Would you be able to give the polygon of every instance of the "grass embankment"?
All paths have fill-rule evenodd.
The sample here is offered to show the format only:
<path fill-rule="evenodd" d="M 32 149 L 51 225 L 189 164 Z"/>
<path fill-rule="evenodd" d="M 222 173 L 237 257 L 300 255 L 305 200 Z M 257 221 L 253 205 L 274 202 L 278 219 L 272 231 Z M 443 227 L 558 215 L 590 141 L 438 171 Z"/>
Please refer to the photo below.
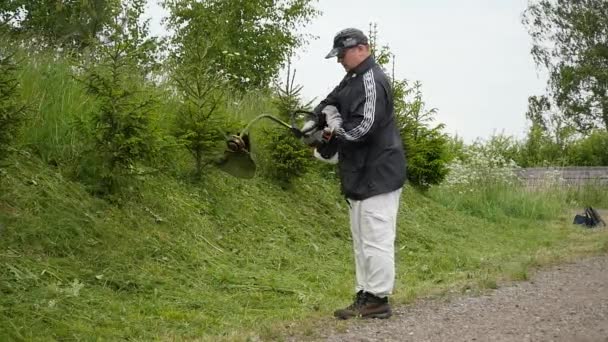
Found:
<path fill-rule="evenodd" d="M 0 340 L 153 340 L 216 339 L 243 340 L 255 335 L 267 339 L 278 339 L 294 329 L 300 334 L 311 333 L 315 323 L 349 301 L 353 291 L 353 267 L 346 201 L 338 194 L 337 181 L 330 176 L 320 177 L 313 172 L 297 182 L 292 190 L 284 190 L 260 177 L 249 181 L 235 179 L 208 168 L 202 182 L 183 181 L 180 176 L 193 166 L 187 157 L 177 156 L 169 175 L 148 175 L 137 196 L 112 204 L 91 196 L 82 185 L 62 175 L 73 174 L 83 148 L 75 124 L 96 105 L 71 75 L 69 62 L 28 57 L 19 77 L 23 99 L 33 110 L 17 146 L 32 153 L 20 152 L 0 166 Z M 571 207 L 581 208 L 583 203 L 567 193 L 558 191 L 536 194 L 487 184 L 470 193 L 438 188 L 424 196 L 409 188 L 403 193 L 396 247 L 398 280 L 393 301 L 400 304 L 421 296 L 448 290 L 495 287 L 500 278 L 526 279 L 529 267 L 577 255 L 608 250 L 606 232 L 571 227 Z M 269 109 L 267 97 L 253 95 L 249 100 L 236 102 L 231 110 L 245 121 Z M 167 126 L 171 121 L 171 102 L 164 101 L 155 123 Z M 589 203 L 608 207 L 608 197 L 596 188 Z"/>
<path fill-rule="evenodd" d="M 212 171 L 202 183 L 193 184 L 162 176 L 151 176 L 145 180 L 141 196 L 116 206 L 92 197 L 78 184 L 69 181 L 34 157 L 21 155 L 10 160 L 3 173 L 0 197 L 0 340 L 61 339 L 217 339 L 220 335 L 230 339 L 244 339 L 253 334 L 273 340 L 294 326 L 302 333 L 304 324 L 288 324 L 295 321 L 313 321 L 317 318 L 330 316 L 333 309 L 346 303 L 352 294 L 353 272 L 346 203 L 339 195 L 336 180 L 309 175 L 288 192 L 261 179 L 243 181 Z M 507 196 L 504 203 L 493 203 L 494 212 L 483 208 L 489 201 L 483 198 L 471 199 L 472 195 L 435 192 L 426 197 L 408 188 L 403 195 L 396 246 L 398 279 L 394 301 L 399 304 L 440 290 L 493 287 L 500 278 L 525 279 L 528 267 L 584 253 L 607 252 L 608 234 L 571 226 L 569 213 L 562 197 L 527 203 L 515 199 L 530 212 L 513 210 L 519 205 Z M 545 207 L 530 207 L 531 203 L 545 203 Z M 470 199 L 467 205 L 458 202 L 457 198 Z"/>

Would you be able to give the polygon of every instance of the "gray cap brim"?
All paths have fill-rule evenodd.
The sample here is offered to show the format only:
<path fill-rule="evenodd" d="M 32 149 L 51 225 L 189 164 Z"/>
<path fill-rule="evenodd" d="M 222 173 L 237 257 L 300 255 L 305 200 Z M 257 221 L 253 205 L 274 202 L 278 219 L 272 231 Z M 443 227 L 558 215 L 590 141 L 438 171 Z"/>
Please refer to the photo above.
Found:
<path fill-rule="evenodd" d="M 333 48 L 325 57 L 325 59 L 327 59 L 335 57 L 338 55 L 341 49 L 342 48 L 336 47 L 338 48 Z"/>

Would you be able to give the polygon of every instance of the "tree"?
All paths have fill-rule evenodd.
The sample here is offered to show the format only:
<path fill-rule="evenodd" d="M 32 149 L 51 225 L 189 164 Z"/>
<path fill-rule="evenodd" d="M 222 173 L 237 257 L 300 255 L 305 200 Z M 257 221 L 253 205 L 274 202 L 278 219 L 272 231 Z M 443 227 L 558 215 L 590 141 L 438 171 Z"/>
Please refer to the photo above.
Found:
<path fill-rule="evenodd" d="M 171 12 L 167 22 L 169 28 L 175 32 L 172 41 L 174 50 L 173 54 L 178 60 L 185 52 L 185 48 L 193 42 L 203 39 L 207 48 L 205 56 L 205 64 L 228 77 L 233 87 L 243 90 L 267 87 L 291 54 L 304 43 L 304 37 L 294 33 L 295 29 L 311 20 L 318 12 L 310 5 L 311 0 L 164 0 L 163 5 Z"/>
<path fill-rule="evenodd" d="M 387 45 L 382 46 L 378 44 L 377 24 L 370 24 L 369 31 L 370 46 L 374 59 L 383 67 L 392 63 L 392 82 L 394 97 L 394 112 L 398 127 L 405 146 L 406 157 L 408 162 L 407 169 L 408 180 L 414 185 L 424 190 L 431 185 L 440 183 L 448 173 L 448 164 L 451 160 L 449 136 L 442 132 L 444 125 L 440 123 L 434 127 L 429 126 L 437 113 L 437 109 L 433 108 L 428 111 L 422 97 L 421 83 L 417 81 L 411 87 L 407 80 L 397 80 L 394 75 L 395 61 L 395 56 Z"/>
<path fill-rule="evenodd" d="M 288 130 L 283 127 L 270 129 L 268 133 L 269 142 L 265 148 L 267 151 L 266 169 L 267 174 L 285 188 L 290 186 L 295 179 L 305 174 L 311 164 L 311 154 L 308 147 L 306 146 Z M 296 69 L 292 71 L 290 62 L 288 63 L 286 80 L 284 83 L 280 82 L 275 82 L 274 104 L 278 111 L 278 116 L 284 121 L 289 122 L 290 114 L 296 110 L 309 108 L 311 103 L 304 104 L 301 95 L 302 86 L 295 84 Z"/>
<path fill-rule="evenodd" d="M 83 65 L 81 72 L 78 76 L 84 83 L 89 93 L 95 97 L 98 103 L 98 107 L 88 126 L 87 136 L 92 139 L 92 147 L 87 156 L 92 159 L 85 163 L 82 175 L 93 178 L 95 192 L 104 195 L 117 193 L 123 184 L 136 173 L 138 163 L 148 160 L 156 151 L 156 137 L 151 128 L 152 115 L 155 107 L 155 100 L 146 88 L 150 70 L 154 69 L 157 44 L 148 34 L 148 23 L 140 20 L 146 4 L 145 0 L 130 0 L 123 3 L 122 11 L 114 17 L 113 22 L 104 27 L 100 44 L 93 47 L 88 64 Z"/>
<path fill-rule="evenodd" d="M 563 113 L 565 118 L 573 122 L 580 132 L 585 133 L 599 126 L 608 131 L 608 2 L 604 0 L 536 0 L 531 2 L 524 15 L 523 22 L 527 27 L 533 39 L 533 46 L 531 52 L 537 64 L 547 68 L 550 76 L 548 83 L 550 94 Z"/>
<path fill-rule="evenodd" d="M 608 132 L 598 130 L 593 132 L 583 139 L 581 139 L 573 143 L 570 154 L 571 162 L 573 165 L 586 166 L 608 166 Z"/>
<path fill-rule="evenodd" d="M 196 39 L 182 49 L 180 56 L 172 59 L 171 78 L 176 89 L 180 103 L 176 117 L 174 135 L 181 140 L 193 157 L 195 162 L 195 177 L 200 178 L 207 160 L 214 159 L 212 153 L 219 141 L 224 142 L 224 132 L 231 131 L 225 115 L 226 97 L 230 92 L 228 78 L 220 73 L 214 72 L 211 66 L 206 64 L 208 48 L 204 39 Z"/>
<path fill-rule="evenodd" d="M 421 83 L 416 81 L 413 86 L 409 87 L 407 81 L 394 81 L 395 114 L 398 126 L 405 146 L 408 163 L 407 173 L 409 181 L 414 185 L 424 189 L 434 184 L 438 184 L 444 179 L 448 172 L 448 164 L 451 158 L 449 151 L 449 139 L 442 131 L 445 125 L 439 124 L 434 127 L 430 126 L 437 112 L 435 108 L 427 110 L 426 105 L 422 98 Z"/>
<path fill-rule="evenodd" d="M 211 152 L 219 141 L 225 140 L 223 133 L 231 130 L 225 114 L 227 96 L 238 97 L 239 91 L 261 88 L 267 88 L 293 50 L 305 41 L 293 31 L 297 26 L 306 22 L 317 13 L 310 5 L 310 0 L 227 0 L 223 1 L 167 0 L 162 4 L 171 12 L 166 24 L 174 32 L 170 54 L 171 76 L 182 104 L 177 117 L 176 135 L 184 141 L 185 145 L 195 158 L 197 175 L 201 175 L 206 158 L 213 157 Z"/>
<path fill-rule="evenodd" d="M 371 49 L 371 54 L 378 64 L 383 66 L 393 62 L 394 67 L 394 56 L 390 50 L 390 48 L 388 45 L 384 45 L 380 46 L 378 43 L 378 27 L 377 23 L 370 23 L 368 31 L 369 45 Z"/>
<path fill-rule="evenodd" d="M 179 139 L 194 158 L 195 166 L 195 177 L 199 179 L 208 160 L 214 159 L 213 151 L 219 142 L 223 143 L 225 139 L 224 132 L 231 131 L 225 115 L 226 99 L 231 92 L 231 83 L 228 74 L 221 71 L 220 65 L 214 61 L 212 42 L 204 32 L 194 33 L 198 30 L 199 20 L 198 16 L 188 21 L 183 21 L 178 17 L 172 16 L 169 24 L 188 23 L 178 31 L 172 41 L 176 45 L 174 50 L 170 52 L 169 61 L 169 74 L 180 104 L 175 119 L 174 135 Z M 171 7 L 175 10 L 184 4 L 175 2 Z M 225 62 L 235 55 L 226 56 L 222 55 Z M 188 8 L 183 11 L 190 13 Z"/>
<path fill-rule="evenodd" d="M 521 144 L 519 152 L 516 156 L 511 158 L 516 161 L 518 165 L 524 167 L 554 165 L 563 165 L 568 163 L 568 149 L 574 137 L 574 128 L 569 124 L 561 113 L 555 111 L 556 106 L 548 96 L 531 96 L 528 100 L 528 110 L 526 113 L 526 117 L 531 124 L 525 141 Z"/>
<path fill-rule="evenodd" d="M 0 7 L 0 21 L 12 34 L 34 37 L 37 42 L 47 45 L 66 47 L 84 48 L 97 40 L 97 36 L 112 19 L 120 9 L 121 0 L 89 0 L 85 1 L 69 0 L 65 1 L 49 0 L 4 0 Z"/>

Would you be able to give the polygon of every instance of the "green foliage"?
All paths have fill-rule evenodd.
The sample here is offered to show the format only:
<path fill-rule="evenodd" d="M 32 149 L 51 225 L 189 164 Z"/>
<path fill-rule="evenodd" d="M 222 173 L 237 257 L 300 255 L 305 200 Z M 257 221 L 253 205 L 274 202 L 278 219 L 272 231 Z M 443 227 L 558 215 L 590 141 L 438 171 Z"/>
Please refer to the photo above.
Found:
<path fill-rule="evenodd" d="M 448 172 L 447 163 L 449 159 L 449 154 L 446 148 L 447 140 L 447 136 L 441 132 L 442 126 L 439 126 L 432 129 L 426 129 L 420 130 L 416 138 L 412 135 L 408 134 L 404 134 L 404 142 L 406 147 L 407 161 L 407 175 L 409 182 L 418 187 L 424 189 L 433 184 L 438 184 L 444 179 Z M 408 132 L 406 128 L 403 132 Z"/>
<path fill-rule="evenodd" d="M 46 162 L 53 164 L 71 163 L 77 159 L 83 148 L 82 139 L 74 129 L 73 123 L 91 116 L 98 105 L 86 92 L 82 83 L 73 78 L 73 62 L 70 58 L 50 52 L 26 52 L 23 57 L 23 66 L 19 74 L 19 78 L 21 85 L 20 95 L 29 102 L 31 110 L 31 120 L 26 121 L 20 143 L 39 156 Z"/>
<path fill-rule="evenodd" d="M 192 0 L 164 0 L 163 5 L 169 10 L 168 27 L 175 32 L 173 39 L 175 54 L 179 57 L 187 46 L 202 39 L 207 47 L 206 56 L 206 64 L 228 78 L 233 86 L 238 89 L 248 89 L 265 88 L 276 75 L 279 69 L 293 52 L 304 43 L 304 39 L 295 32 L 296 28 L 307 23 L 318 13 L 311 5 L 311 0 L 230 0 L 220 1 L 206 0 L 202 1 Z"/>
<path fill-rule="evenodd" d="M 172 55 L 173 64 L 171 72 L 173 84 L 178 92 L 179 104 L 175 119 L 174 135 L 181 140 L 194 159 L 195 163 L 195 174 L 198 179 L 202 174 L 203 168 L 209 160 L 215 158 L 218 151 L 218 145 L 224 146 L 225 133 L 233 130 L 226 115 L 226 107 L 227 97 L 230 92 L 230 86 L 228 80 L 224 75 L 214 72 L 213 67 L 209 62 L 207 55 L 209 49 L 203 37 L 193 37 L 191 44 L 184 46 L 179 55 Z"/>
<path fill-rule="evenodd" d="M 3 48 L 0 52 L 0 161 L 6 157 L 9 150 L 9 146 L 15 142 L 18 130 L 25 116 L 26 108 L 20 101 L 18 90 L 19 90 L 19 84 L 16 75 L 18 66 L 13 59 L 14 55 Z"/>
<path fill-rule="evenodd" d="M 562 150 L 541 127 L 533 124 L 530 129 L 525 140 L 521 145 L 521 149 L 514 159 L 520 166 L 525 167 L 561 165 L 567 164 L 566 155 Z"/>
<path fill-rule="evenodd" d="M 443 183 L 433 187 L 429 193 L 431 197 L 449 207 L 495 222 L 504 222 L 514 218 L 533 220 L 551 219 L 559 215 L 566 201 L 566 192 L 557 188 L 533 192 L 526 189 L 517 178 L 515 171 L 518 167 L 511 159 L 505 157 L 516 153 L 514 142 L 513 138 L 502 136 L 495 136 L 487 142 L 478 141 L 471 145 L 464 148 L 462 152 L 463 157 L 455 160 L 449 165 L 450 172 Z"/>
<path fill-rule="evenodd" d="M 34 38 L 32 42 L 44 45 L 79 48 L 83 48 L 97 42 L 97 35 L 102 31 L 104 26 L 109 24 L 120 7 L 121 0 L 56 1 L 52 0 L 4 0 L 0 6 L 0 24 L 4 24 L 13 34 L 21 35 L 25 38 Z"/>
<path fill-rule="evenodd" d="M 265 149 L 266 153 L 266 157 L 264 162 L 267 176 L 268 175 L 285 187 L 289 186 L 296 178 L 300 177 L 306 173 L 311 164 L 311 150 L 306 146 L 289 131 L 282 127 L 277 129 L 268 130 L 268 134 L 269 140 Z M 301 94 L 302 86 L 295 84 L 295 80 L 296 70 L 292 72 L 289 64 L 287 71 L 286 83 L 282 84 L 278 83 L 275 86 L 275 99 L 274 103 L 279 113 L 279 118 L 289 123 L 291 113 L 299 109 L 305 109 L 311 105 L 302 103 Z"/>
<path fill-rule="evenodd" d="M 311 152 L 302 143 L 299 139 L 295 138 L 291 132 L 287 131 L 283 128 L 277 128 L 268 131 L 270 140 L 265 147 L 268 160 L 265 165 L 266 173 L 273 179 L 277 181 L 281 186 L 286 187 L 290 186 L 296 178 L 300 177 L 306 173 L 311 163 Z"/>
<path fill-rule="evenodd" d="M 537 63 L 546 67 L 550 73 L 549 85 L 552 98 L 563 112 L 564 117 L 572 121 L 581 132 L 585 133 L 594 128 L 602 127 L 608 131 L 608 75 L 606 66 L 608 62 L 608 44 L 606 40 L 608 33 L 608 3 L 604 0 L 574 1 L 566 0 L 532 0 L 524 16 L 524 22 L 533 38 L 534 44 L 531 52 Z"/>
<path fill-rule="evenodd" d="M 145 2 L 137 0 L 125 5 L 121 14 L 114 18 L 115 22 L 104 31 L 104 43 L 95 47 L 87 64 L 83 65 L 83 73 L 81 78 L 89 93 L 95 97 L 98 103 L 98 109 L 85 127 L 86 133 L 92 141 L 92 148 L 85 158 L 81 176 L 92 177 L 95 183 L 93 191 L 103 194 L 115 194 L 132 175 L 137 173 L 137 163 L 150 159 L 157 151 L 156 135 L 151 129 L 152 115 L 156 104 L 151 92 L 146 89 L 145 76 L 146 64 L 153 61 L 153 53 L 156 46 L 151 40 L 146 38 L 147 26 L 140 26 L 139 20 Z"/>
<path fill-rule="evenodd" d="M 512 140 L 507 137 L 497 136 L 488 141 L 477 141 L 471 145 L 464 146 L 459 153 L 459 157 L 453 160 L 449 165 L 449 172 L 445 180 L 441 185 L 445 187 L 453 187 L 464 191 L 468 191 L 475 188 L 479 185 L 492 185 L 499 184 L 507 187 L 517 185 L 516 177 L 514 171 L 518 167 L 513 160 L 505 157 L 513 147 L 510 143 Z"/>
<path fill-rule="evenodd" d="M 463 138 L 462 138 L 456 134 L 455 135 L 447 137 L 447 147 L 448 153 L 452 159 L 458 159 L 465 160 L 465 144 Z"/>
<path fill-rule="evenodd" d="M 371 53 L 377 63 L 383 66 L 391 62 L 395 63 L 394 62 L 394 56 L 390 50 L 389 45 L 384 45 L 380 46 L 378 39 L 378 27 L 377 23 L 370 23 L 369 26 L 368 33 L 369 45 L 371 49 Z"/>
<path fill-rule="evenodd" d="M 485 159 L 493 161 L 498 167 L 502 167 L 506 166 L 517 167 L 517 164 L 513 163 L 518 155 L 520 148 L 519 142 L 513 137 L 501 134 L 491 136 L 488 140 L 477 140 L 468 148 L 472 151 L 475 151 L 481 153 Z M 467 160 L 466 158 L 462 160 Z"/>
<path fill-rule="evenodd" d="M 229 127 L 228 121 L 225 114 L 218 111 L 217 108 L 210 112 L 206 112 L 199 107 L 191 103 L 187 102 L 181 104 L 178 110 L 175 123 L 174 135 L 186 148 L 194 159 L 195 167 L 195 177 L 200 178 L 203 172 L 204 167 L 211 161 L 216 159 L 224 146 L 225 148 L 225 133 L 232 131 Z"/>
<path fill-rule="evenodd" d="M 304 42 L 294 31 L 297 26 L 308 22 L 316 13 L 307 0 L 272 1 L 260 0 L 232 1 L 165 1 L 164 5 L 170 12 L 167 25 L 176 32 L 172 39 L 174 49 L 171 53 L 171 74 L 181 102 L 177 117 L 175 134 L 183 141 L 195 160 L 197 175 L 201 174 L 205 160 L 215 157 L 214 152 L 218 144 L 223 143 L 225 132 L 234 132 L 234 124 L 226 119 L 228 98 L 238 102 L 238 91 L 259 88 L 266 88 L 293 50 Z M 282 151 L 281 158 L 288 158 Z"/>
<path fill-rule="evenodd" d="M 587 136 L 570 137 L 562 143 L 555 142 L 555 137 L 537 124 L 533 124 L 528 133 L 527 137 L 522 141 L 518 141 L 513 137 L 501 135 L 493 136 L 487 140 L 477 140 L 474 144 L 466 146 L 462 145 L 457 147 L 458 151 L 455 155 L 459 160 L 469 162 L 469 151 L 477 151 L 483 154 L 485 158 L 499 158 L 502 164 L 513 162 L 513 167 L 538 167 L 561 166 L 608 166 L 608 139 L 605 132 L 598 130 L 592 132 Z"/>
<path fill-rule="evenodd" d="M 576 134 L 573 128 L 565 122 L 563 116 L 550 112 L 552 107 L 551 100 L 544 96 L 540 97 L 532 96 L 529 100 L 529 106 L 526 116 L 531 123 L 526 139 L 513 148 L 517 150 L 516 154 L 504 155 L 514 160 L 522 167 L 547 166 L 599 166 L 606 165 L 606 151 L 605 134 L 598 130 L 592 131 L 585 135 Z"/>
<path fill-rule="evenodd" d="M 413 86 L 409 87 L 406 81 L 396 81 L 394 91 L 395 97 L 395 112 L 398 126 L 405 145 L 408 165 L 407 170 L 408 179 L 413 185 L 424 189 L 433 184 L 439 184 L 445 177 L 448 171 L 447 165 L 451 158 L 448 147 L 448 136 L 442 132 L 444 126 L 440 124 L 434 127 L 429 127 L 429 123 L 433 121 L 436 109 L 426 110 L 422 97 L 421 86 L 420 82 L 415 82 Z"/>
<path fill-rule="evenodd" d="M 526 113 L 526 117 L 531 123 L 526 139 L 522 143 L 518 154 L 514 157 L 510 156 L 522 167 L 558 165 L 566 163 L 564 151 L 566 147 L 565 136 L 566 130 L 561 125 L 562 121 L 560 116 L 556 113 L 551 113 L 552 105 L 550 99 L 545 96 L 531 96 L 528 100 L 528 110 Z"/>
<path fill-rule="evenodd" d="M 443 133 L 444 125 L 440 124 L 433 127 L 429 126 L 437 112 L 435 108 L 427 110 L 426 105 L 422 98 L 421 83 L 417 81 L 411 87 L 406 80 L 401 80 L 394 79 L 394 69 L 392 83 L 394 95 L 394 112 L 399 130 L 404 143 L 407 162 L 407 176 L 410 183 L 420 189 L 427 189 L 431 185 L 440 183 L 448 173 L 447 165 L 452 158 L 450 151 L 450 143 L 448 135 Z M 370 45 L 375 60 L 383 67 L 392 62 L 394 67 L 395 56 L 387 45 L 379 46 L 377 24 L 370 23 L 369 31 Z"/>
<path fill-rule="evenodd" d="M 588 136 L 573 143 L 570 153 L 571 163 L 572 165 L 583 166 L 608 166 L 608 132 L 603 131 L 594 131 Z"/>

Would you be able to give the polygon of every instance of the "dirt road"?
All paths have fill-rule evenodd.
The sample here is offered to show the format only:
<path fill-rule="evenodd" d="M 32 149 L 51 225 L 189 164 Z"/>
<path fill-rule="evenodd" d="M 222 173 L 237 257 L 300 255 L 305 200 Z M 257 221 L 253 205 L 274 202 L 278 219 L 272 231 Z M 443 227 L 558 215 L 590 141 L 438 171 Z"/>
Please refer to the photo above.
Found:
<path fill-rule="evenodd" d="M 608 342 L 608 256 L 585 259 L 574 263 L 554 267 L 535 272 L 530 281 L 501 285 L 498 289 L 481 296 L 469 296 L 454 298 L 450 300 L 423 300 L 408 306 L 394 308 L 394 316 L 388 320 L 356 320 L 349 322 L 345 333 L 330 332 L 317 336 L 320 340 L 335 341 L 569 341 L 595 341 Z"/>

